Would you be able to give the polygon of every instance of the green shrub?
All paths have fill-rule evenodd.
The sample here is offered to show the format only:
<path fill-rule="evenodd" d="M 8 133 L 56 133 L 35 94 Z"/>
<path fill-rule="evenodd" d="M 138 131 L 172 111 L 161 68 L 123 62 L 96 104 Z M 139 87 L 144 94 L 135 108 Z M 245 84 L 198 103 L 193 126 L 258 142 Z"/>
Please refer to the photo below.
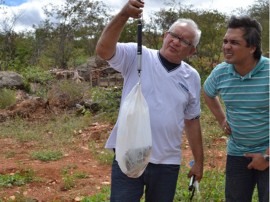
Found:
<path fill-rule="evenodd" d="M 61 80 L 53 85 L 51 89 L 48 92 L 48 99 L 50 103 L 58 104 L 59 106 L 66 107 L 73 107 L 83 99 L 89 87 L 86 83 L 82 82 L 83 83 L 76 83 L 75 81 L 71 80 Z"/>
<path fill-rule="evenodd" d="M 0 109 L 4 109 L 15 104 L 16 102 L 16 91 L 14 90 L 9 89 L 5 88 L 1 89 L 0 90 Z"/>
<path fill-rule="evenodd" d="M 109 195 L 110 197 L 110 187 L 108 186 L 104 186 L 103 188 L 102 186 L 101 192 L 93 196 L 88 196 L 83 198 L 82 201 L 83 202 L 108 202 L 110 201 L 109 197 L 110 199 Z"/>
<path fill-rule="evenodd" d="M 63 156 L 62 152 L 58 151 L 39 151 L 37 152 L 33 152 L 31 156 L 32 156 L 33 159 L 35 159 L 47 162 L 48 161 L 55 161 L 61 159 Z"/>
<path fill-rule="evenodd" d="M 100 119 L 104 121 L 108 121 L 112 123 L 115 123 L 118 113 L 119 110 L 121 97 L 122 89 L 121 87 L 114 87 L 106 88 L 96 87 L 91 89 L 91 97 L 93 102 L 99 103 L 99 104 L 101 108 L 101 112 Z"/>
<path fill-rule="evenodd" d="M 69 190 L 73 188 L 73 186 L 74 188 L 76 184 L 75 179 L 73 175 L 64 175 L 63 179 L 64 185 L 63 190 Z"/>
<path fill-rule="evenodd" d="M 48 82 L 53 80 L 54 77 L 53 77 L 49 71 L 46 71 L 39 67 L 36 67 L 30 66 L 26 68 L 21 72 L 21 73 L 25 79 L 27 83 L 30 82 L 44 84 L 48 83 Z"/>
<path fill-rule="evenodd" d="M 25 184 L 30 182 L 33 181 L 34 172 L 31 170 L 28 170 L 24 171 L 17 172 L 13 175 L 7 174 L 0 174 L 0 187 L 4 187 L 19 186 L 25 185 Z"/>

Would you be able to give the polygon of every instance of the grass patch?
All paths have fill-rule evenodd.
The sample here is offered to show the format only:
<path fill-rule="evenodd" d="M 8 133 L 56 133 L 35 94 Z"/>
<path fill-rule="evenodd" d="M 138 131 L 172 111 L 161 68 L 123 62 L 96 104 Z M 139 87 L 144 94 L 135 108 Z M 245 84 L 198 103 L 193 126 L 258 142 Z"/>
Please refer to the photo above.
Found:
<path fill-rule="evenodd" d="M 119 87 L 99 88 L 95 87 L 91 89 L 91 95 L 93 102 L 99 103 L 101 113 L 97 116 L 96 115 L 96 120 L 109 122 L 114 124 L 116 122 L 120 105 L 121 96 L 122 90 L 123 89 Z"/>
<path fill-rule="evenodd" d="M 107 149 L 104 149 L 104 144 L 99 144 L 94 141 L 90 141 L 88 146 L 91 152 L 95 157 L 101 164 L 105 164 L 110 165 L 112 162 L 114 155 L 115 154 L 111 151 Z"/>
<path fill-rule="evenodd" d="M 12 120 L 9 120 L 5 122 L 1 123 L 1 129 L 0 138 L 10 138 L 15 139 L 20 142 L 25 142 L 34 141 L 42 146 L 47 149 L 58 147 L 56 148 L 62 148 L 70 146 L 74 143 L 74 131 L 84 129 L 82 128 L 88 127 L 91 122 L 92 118 L 88 115 L 84 116 L 76 116 L 75 114 L 65 113 L 62 114 L 57 116 L 52 116 L 47 120 L 40 122 L 39 121 L 35 122 L 30 122 L 18 117 Z"/>
<path fill-rule="evenodd" d="M 55 161 L 61 159 L 63 157 L 63 153 L 60 151 L 36 151 L 38 152 L 33 152 L 31 155 L 32 158 L 36 160 L 38 160 L 46 162 L 51 161 Z"/>
<path fill-rule="evenodd" d="M 207 201 L 212 202 L 216 201 L 221 202 L 225 201 L 224 198 L 224 189 L 225 191 L 224 184 L 224 172 L 220 172 L 215 170 L 207 170 L 204 172 L 204 176 L 202 180 L 199 185 L 199 192 L 195 191 L 195 194 L 193 198 L 193 201 Z M 181 166 L 181 170 L 179 175 L 177 187 L 175 196 L 174 200 L 175 202 L 180 201 L 189 201 L 190 195 L 190 193 L 188 189 L 189 181 L 189 177 L 188 179 L 187 174 L 189 170 L 190 169 L 185 166 Z"/>
<path fill-rule="evenodd" d="M 88 178 L 88 174 L 83 172 L 78 172 L 80 171 L 74 173 L 74 177 L 77 179 L 83 179 Z"/>
<path fill-rule="evenodd" d="M 83 198 L 81 202 L 109 202 L 110 200 L 110 187 L 108 186 L 103 186 L 100 192 L 100 193 L 97 194 L 93 196 L 88 196 Z"/>
<path fill-rule="evenodd" d="M 70 190 L 74 187 L 76 186 L 76 179 L 83 179 L 88 178 L 88 174 L 83 172 L 77 171 L 73 171 L 77 169 L 77 165 L 71 164 L 66 166 L 65 166 L 62 171 L 63 181 L 64 185 L 63 186 L 63 190 Z"/>
<path fill-rule="evenodd" d="M 34 172 L 31 170 L 24 170 L 26 171 L 21 171 L 17 172 L 14 174 L 0 174 L 0 187 L 5 187 L 20 186 L 25 185 L 25 184 L 33 181 L 34 177 Z"/>
<path fill-rule="evenodd" d="M 16 102 L 16 91 L 11 89 L 3 88 L 1 89 L 0 90 L 0 109 L 3 109 L 15 104 Z"/>

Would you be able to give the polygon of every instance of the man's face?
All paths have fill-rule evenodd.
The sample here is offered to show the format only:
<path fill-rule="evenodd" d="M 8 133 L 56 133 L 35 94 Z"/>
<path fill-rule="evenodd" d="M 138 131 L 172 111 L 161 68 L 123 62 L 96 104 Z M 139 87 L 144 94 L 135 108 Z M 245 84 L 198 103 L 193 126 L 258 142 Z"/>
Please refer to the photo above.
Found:
<path fill-rule="evenodd" d="M 222 47 L 225 61 L 228 63 L 232 64 L 237 65 L 245 64 L 246 61 L 250 61 L 251 58 L 253 58 L 253 54 L 256 49 L 256 47 L 247 47 L 247 43 L 243 37 L 244 33 L 243 29 L 238 28 L 234 29 L 229 28 L 226 33 L 223 39 L 223 45 Z"/>
<path fill-rule="evenodd" d="M 179 63 L 188 56 L 192 55 L 196 50 L 196 49 L 192 44 L 194 37 L 194 31 L 192 30 L 184 24 L 180 26 L 175 27 L 175 29 L 165 33 L 164 38 L 163 45 L 160 51 L 163 56 L 169 61 L 173 63 Z"/>

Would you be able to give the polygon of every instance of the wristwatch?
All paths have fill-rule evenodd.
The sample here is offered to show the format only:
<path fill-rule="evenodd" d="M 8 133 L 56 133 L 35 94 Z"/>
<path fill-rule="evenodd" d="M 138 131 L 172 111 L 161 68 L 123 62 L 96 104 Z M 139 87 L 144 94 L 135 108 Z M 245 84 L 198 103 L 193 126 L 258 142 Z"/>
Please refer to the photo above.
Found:
<path fill-rule="evenodd" d="M 263 154 L 264 159 L 269 162 L 269 155 L 267 154 Z"/>

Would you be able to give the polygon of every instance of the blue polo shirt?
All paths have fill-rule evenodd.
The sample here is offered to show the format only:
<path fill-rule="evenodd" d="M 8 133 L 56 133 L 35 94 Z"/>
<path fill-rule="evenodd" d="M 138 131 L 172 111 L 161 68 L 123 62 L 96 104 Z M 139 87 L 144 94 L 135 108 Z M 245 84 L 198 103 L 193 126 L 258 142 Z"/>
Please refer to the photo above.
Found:
<path fill-rule="evenodd" d="M 223 99 L 226 109 L 226 114 L 227 120 L 231 128 L 232 133 L 229 137 L 227 148 L 228 155 L 241 156 L 245 153 L 251 152 L 252 153 L 258 152 L 263 153 L 269 146 L 269 58 L 261 57 L 261 59 L 253 70 L 244 76 L 239 75 L 235 70 L 233 65 L 223 62 L 215 67 L 207 79 L 204 84 L 204 90 L 208 96 L 212 97 L 219 96 Z"/>

